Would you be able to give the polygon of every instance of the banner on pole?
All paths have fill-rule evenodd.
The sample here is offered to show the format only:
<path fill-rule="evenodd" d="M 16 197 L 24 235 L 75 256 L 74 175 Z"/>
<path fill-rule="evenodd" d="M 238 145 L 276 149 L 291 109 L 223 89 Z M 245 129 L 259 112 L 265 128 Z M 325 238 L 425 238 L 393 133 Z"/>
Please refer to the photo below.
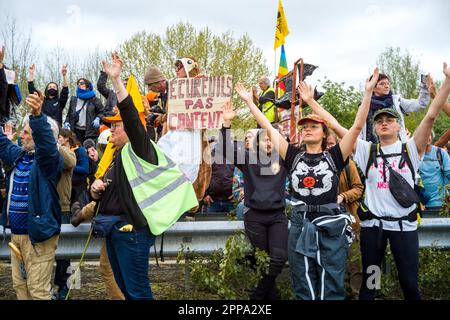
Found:
<path fill-rule="evenodd" d="M 228 75 L 223 76 L 194 78 L 179 78 L 169 81 L 168 96 L 168 125 L 171 130 L 198 129 L 220 129 L 223 123 L 223 107 L 226 102 L 231 101 L 232 93 L 232 76 Z"/>

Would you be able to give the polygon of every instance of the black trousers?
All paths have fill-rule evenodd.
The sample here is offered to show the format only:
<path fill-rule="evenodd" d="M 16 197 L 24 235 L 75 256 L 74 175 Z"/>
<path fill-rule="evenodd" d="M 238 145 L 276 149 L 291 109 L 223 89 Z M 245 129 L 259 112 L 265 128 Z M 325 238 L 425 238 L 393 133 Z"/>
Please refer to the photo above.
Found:
<path fill-rule="evenodd" d="M 363 279 L 359 296 L 360 300 L 375 300 L 376 290 L 372 285 L 370 277 L 374 275 L 373 266 L 378 266 L 381 270 L 381 264 L 384 257 L 388 239 L 397 269 L 399 280 L 404 296 L 405 300 L 420 300 L 420 296 L 418 282 L 419 254 L 419 247 L 418 234 L 417 230 L 408 232 L 402 231 L 390 231 L 382 230 L 381 244 L 379 241 L 379 227 L 374 227 L 370 228 L 362 227 L 360 233 L 360 244 L 362 259 L 363 275 Z"/>
<path fill-rule="evenodd" d="M 267 252 L 270 258 L 269 273 L 263 277 L 257 287 L 250 296 L 251 300 L 268 299 L 277 299 L 275 279 L 281 272 L 287 260 L 288 234 L 288 220 L 284 212 L 284 209 L 273 212 L 259 211 L 250 209 L 244 216 L 245 231 L 253 247 L 258 248 Z"/>
<path fill-rule="evenodd" d="M 67 281 L 70 275 L 67 271 L 67 270 L 70 265 L 70 259 L 56 259 L 56 264 L 54 281 L 55 285 L 58 285 L 60 291 L 63 287 L 65 287 L 67 283 Z M 71 213 L 69 212 L 62 212 L 61 217 L 61 223 L 64 224 L 69 224 L 70 222 Z"/>

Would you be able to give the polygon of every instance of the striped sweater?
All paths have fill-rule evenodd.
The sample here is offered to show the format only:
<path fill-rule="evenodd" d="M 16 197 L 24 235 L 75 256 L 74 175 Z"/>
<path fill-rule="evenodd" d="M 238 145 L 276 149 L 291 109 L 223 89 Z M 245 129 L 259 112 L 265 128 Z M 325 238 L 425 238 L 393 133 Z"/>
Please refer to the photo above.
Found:
<path fill-rule="evenodd" d="M 28 234 L 28 225 L 27 221 L 28 215 L 28 191 L 31 169 L 34 158 L 34 154 L 25 154 L 19 161 L 14 172 L 13 181 L 9 206 L 9 212 L 11 231 L 14 234 Z"/>

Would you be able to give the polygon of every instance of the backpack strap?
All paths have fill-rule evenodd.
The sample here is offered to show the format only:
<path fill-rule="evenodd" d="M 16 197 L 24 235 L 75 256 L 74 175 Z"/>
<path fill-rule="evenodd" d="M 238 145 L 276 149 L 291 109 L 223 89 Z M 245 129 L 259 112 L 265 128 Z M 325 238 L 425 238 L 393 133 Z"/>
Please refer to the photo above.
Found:
<path fill-rule="evenodd" d="M 436 155 L 438 162 L 440 166 L 440 169 L 443 175 L 445 175 L 444 167 L 443 162 L 442 149 L 438 147 L 436 149 Z"/>
<path fill-rule="evenodd" d="M 378 166 L 378 162 L 377 164 L 376 158 L 378 153 L 378 148 L 379 144 L 376 144 L 370 143 L 369 148 L 369 156 L 366 168 L 365 174 L 366 180 L 368 177 L 368 173 L 370 168 L 373 163 L 377 169 Z"/>
<path fill-rule="evenodd" d="M 328 151 L 324 151 L 323 153 L 323 157 L 330 165 L 334 173 L 337 174 L 338 172 L 337 168 L 333 159 L 331 155 Z"/>
<path fill-rule="evenodd" d="M 293 171 L 294 171 L 298 164 L 302 159 L 305 153 L 307 153 L 304 151 L 302 151 L 296 155 L 293 162 L 293 166 L 291 168 L 289 172 L 289 176 L 291 176 Z"/>
<path fill-rule="evenodd" d="M 413 165 L 409 155 L 409 150 L 407 144 L 408 143 L 402 143 L 401 159 L 399 163 L 399 168 L 401 169 L 404 167 L 405 163 L 407 164 L 411 172 L 413 181 L 414 181 L 415 184 L 415 177 L 416 173 L 415 173 Z"/>
<path fill-rule="evenodd" d="M 337 174 L 338 171 L 334 161 L 331 156 L 331 155 L 328 151 L 324 151 L 322 154 L 322 156 L 321 160 L 324 159 L 328 162 L 332 169 L 335 174 Z M 299 162 L 303 160 L 306 153 L 307 152 L 303 151 L 299 153 L 298 153 L 294 159 L 293 164 L 289 173 L 290 176 L 297 166 Z"/>
<path fill-rule="evenodd" d="M 348 162 L 345 166 L 345 168 L 344 166 L 347 181 L 347 185 L 350 191 L 351 187 L 351 175 L 349 165 L 350 167 L 350 162 Z"/>

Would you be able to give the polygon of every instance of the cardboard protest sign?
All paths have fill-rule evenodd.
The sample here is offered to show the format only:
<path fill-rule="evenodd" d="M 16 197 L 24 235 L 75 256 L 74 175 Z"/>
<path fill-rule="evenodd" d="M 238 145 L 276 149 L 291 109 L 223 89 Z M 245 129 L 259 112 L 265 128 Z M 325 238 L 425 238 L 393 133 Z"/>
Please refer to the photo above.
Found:
<path fill-rule="evenodd" d="M 226 75 L 225 76 L 194 78 L 180 78 L 174 79 L 169 82 L 168 95 L 168 118 L 167 122 L 170 130 L 199 129 L 217 129 L 221 127 L 223 122 L 223 106 L 226 102 L 231 100 L 232 92 L 232 76 Z"/>

